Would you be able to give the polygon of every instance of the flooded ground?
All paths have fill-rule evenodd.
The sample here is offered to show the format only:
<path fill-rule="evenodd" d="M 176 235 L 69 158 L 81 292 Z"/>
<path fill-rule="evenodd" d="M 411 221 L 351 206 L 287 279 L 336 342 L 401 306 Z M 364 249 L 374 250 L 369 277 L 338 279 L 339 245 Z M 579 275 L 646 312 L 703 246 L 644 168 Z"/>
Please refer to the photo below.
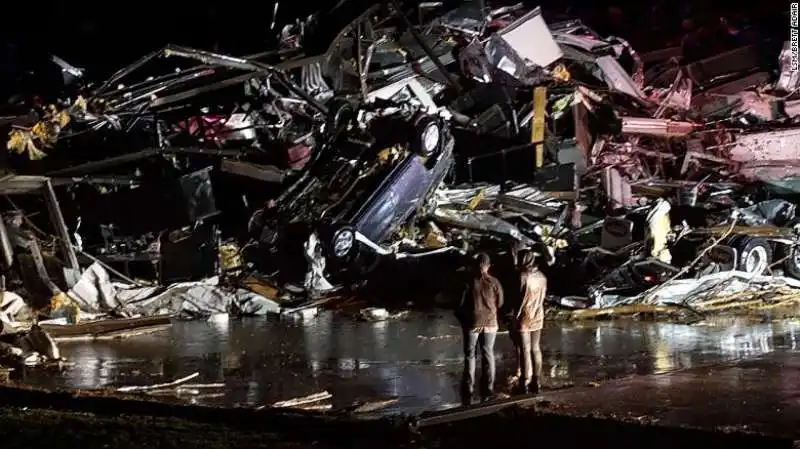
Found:
<path fill-rule="evenodd" d="M 261 405 L 327 390 L 334 395 L 334 406 L 347 406 L 355 401 L 398 396 L 400 400 L 390 411 L 415 412 L 457 403 L 461 364 L 461 344 L 459 328 L 450 313 L 412 315 L 401 320 L 372 323 L 324 312 L 315 318 L 302 321 L 289 321 L 273 318 L 229 319 L 225 317 L 208 321 L 176 322 L 168 331 L 124 340 L 61 344 L 62 355 L 72 363 L 59 376 L 32 370 L 21 374 L 21 382 L 48 387 L 87 388 L 158 383 L 199 372 L 198 383 L 225 383 L 224 393 L 192 397 L 194 402 L 218 406 Z M 579 385 L 635 374 L 650 374 L 767 353 L 778 350 L 796 349 L 800 338 L 800 321 L 787 322 L 749 325 L 724 323 L 714 326 L 632 322 L 547 323 L 542 340 L 546 376 L 545 387 L 572 383 Z M 499 381 L 514 371 L 512 344 L 506 334 L 497 337 Z"/>

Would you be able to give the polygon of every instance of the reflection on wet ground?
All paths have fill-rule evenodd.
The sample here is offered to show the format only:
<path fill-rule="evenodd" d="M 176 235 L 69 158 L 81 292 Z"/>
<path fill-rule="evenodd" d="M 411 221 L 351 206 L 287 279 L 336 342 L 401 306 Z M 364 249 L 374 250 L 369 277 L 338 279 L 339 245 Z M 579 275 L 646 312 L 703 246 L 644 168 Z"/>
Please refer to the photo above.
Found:
<path fill-rule="evenodd" d="M 222 397 L 199 397 L 196 402 L 224 406 L 265 404 L 327 390 L 334 395 L 334 406 L 347 406 L 355 401 L 395 396 L 401 398 L 392 411 L 412 412 L 457 403 L 461 366 L 460 328 L 448 312 L 437 314 L 418 314 L 399 321 L 369 323 L 326 312 L 308 321 L 280 321 L 272 318 L 234 319 L 213 319 L 207 322 L 175 322 L 169 331 L 125 340 L 61 344 L 62 354 L 73 364 L 59 376 L 31 371 L 23 374 L 22 382 L 49 387 L 87 388 L 157 383 L 200 372 L 199 383 L 225 382 L 226 388 Z M 788 322 L 752 325 L 694 326 L 661 323 L 619 322 L 548 323 L 542 338 L 546 378 L 544 387 L 572 382 L 580 384 L 635 374 L 647 374 L 796 348 L 800 339 L 800 322 Z M 513 371 L 515 362 L 510 339 L 504 334 L 497 337 L 498 379 L 504 379 Z"/>
<path fill-rule="evenodd" d="M 597 388 L 574 388 L 553 392 L 547 396 L 547 406 L 561 414 L 577 416 L 604 416 L 653 423 L 669 427 L 689 427 L 730 431 L 745 431 L 751 433 L 787 438 L 790 445 L 800 437 L 796 421 L 800 409 L 798 375 L 800 371 L 800 359 L 795 351 L 774 351 L 769 354 L 754 358 L 742 359 L 727 363 L 676 371 L 654 376 L 633 376 L 605 383 Z"/>

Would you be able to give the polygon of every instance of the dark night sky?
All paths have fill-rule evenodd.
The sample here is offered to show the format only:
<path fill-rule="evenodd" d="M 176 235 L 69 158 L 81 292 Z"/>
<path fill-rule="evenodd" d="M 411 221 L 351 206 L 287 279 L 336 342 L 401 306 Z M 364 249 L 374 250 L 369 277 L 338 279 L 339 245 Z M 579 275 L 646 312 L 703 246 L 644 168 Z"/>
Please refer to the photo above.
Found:
<path fill-rule="evenodd" d="M 0 32 L 4 41 L 57 54 L 77 65 L 101 65 L 117 68 L 169 42 L 208 49 L 217 42 L 221 51 L 238 54 L 260 51 L 270 46 L 271 33 L 268 28 L 272 14 L 272 1 L 230 3 L 201 2 L 144 0 L 137 2 L 118 3 L 58 1 L 36 3 L 36 11 L 30 11 L 29 2 L 14 2 L 4 6 L 6 18 Z M 613 31 L 630 40 L 642 42 L 661 40 L 663 36 L 654 36 L 657 27 L 679 30 L 681 19 L 689 15 L 714 20 L 726 10 L 751 6 L 748 15 L 775 32 L 785 25 L 788 3 L 766 0 L 753 3 L 741 2 L 723 2 L 718 0 L 627 2 L 604 0 L 580 0 L 567 3 L 550 0 L 528 4 L 542 6 L 546 14 L 569 7 L 572 13 L 591 23 L 602 34 Z M 334 1 L 302 2 L 283 0 L 278 20 L 309 14 L 319 5 L 330 7 Z M 626 17 L 618 30 L 607 29 L 606 6 L 620 5 Z M 375 0 L 350 0 L 350 14 L 357 14 Z M 765 15 L 773 15 L 773 20 L 767 20 Z M 654 6 L 659 4 L 661 8 L 653 11 Z"/>

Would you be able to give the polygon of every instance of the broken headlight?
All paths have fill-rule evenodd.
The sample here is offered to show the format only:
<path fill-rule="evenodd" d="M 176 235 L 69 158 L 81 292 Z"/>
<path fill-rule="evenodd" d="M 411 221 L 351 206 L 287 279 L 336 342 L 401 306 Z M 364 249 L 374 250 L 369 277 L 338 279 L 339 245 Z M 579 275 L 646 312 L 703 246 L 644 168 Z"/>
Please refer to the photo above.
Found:
<path fill-rule="evenodd" d="M 352 250 L 355 240 L 355 233 L 350 229 L 345 228 L 338 231 L 333 235 L 332 242 L 332 251 L 335 257 L 341 258 L 346 256 Z"/>

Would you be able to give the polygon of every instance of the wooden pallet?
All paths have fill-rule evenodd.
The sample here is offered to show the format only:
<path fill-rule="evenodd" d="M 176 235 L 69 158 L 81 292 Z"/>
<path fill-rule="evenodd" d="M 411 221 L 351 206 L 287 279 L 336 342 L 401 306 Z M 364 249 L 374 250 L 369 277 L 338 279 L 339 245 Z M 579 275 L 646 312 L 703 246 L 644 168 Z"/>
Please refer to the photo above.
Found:
<path fill-rule="evenodd" d="M 51 335 L 56 341 L 75 340 L 90 340 L 124 338 L 159 331 L 167 328 L 171 325 L 170 316 L 157 316 L 155 317 L 109 319 L 90 321 L 69 325 L 41 324 L 42 329 Z"/>

